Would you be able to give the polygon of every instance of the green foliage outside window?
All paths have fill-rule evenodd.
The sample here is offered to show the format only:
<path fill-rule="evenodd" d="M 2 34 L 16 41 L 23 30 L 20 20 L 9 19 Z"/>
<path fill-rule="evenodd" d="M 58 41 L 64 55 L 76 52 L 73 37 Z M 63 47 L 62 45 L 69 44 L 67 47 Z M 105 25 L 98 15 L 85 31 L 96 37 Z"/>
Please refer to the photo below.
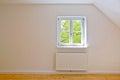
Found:
<path fill-rule="evenodd" d="M 63 43 L 68 44 L 70 43 L 70 26 L 72 23 L 72 29 L 71 27 L 72 31 L 71 30 L 72 34 L 72 43 L 76 43 L 80 44 L 81 42 L 81 20 L 72 20 L 72 22 L 70 25 L 70 20 L 62 20 L 61 23 L 61 30 L 60 37 L 61 43 L 65 44 Z"/>

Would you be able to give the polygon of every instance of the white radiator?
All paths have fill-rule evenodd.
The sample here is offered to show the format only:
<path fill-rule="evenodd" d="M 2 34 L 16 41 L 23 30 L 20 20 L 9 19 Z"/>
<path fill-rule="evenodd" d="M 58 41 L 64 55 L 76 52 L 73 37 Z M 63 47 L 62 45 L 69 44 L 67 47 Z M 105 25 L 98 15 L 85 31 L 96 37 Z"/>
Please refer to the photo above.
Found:
<path fill-rule="evenodd" d="M 85 53 L 56 53 L 56 70 L 64 70 L 75 71 L 78 70 L 76 71 L 83 70 L 87 70 L 88 63 L 87 54 Z"/>

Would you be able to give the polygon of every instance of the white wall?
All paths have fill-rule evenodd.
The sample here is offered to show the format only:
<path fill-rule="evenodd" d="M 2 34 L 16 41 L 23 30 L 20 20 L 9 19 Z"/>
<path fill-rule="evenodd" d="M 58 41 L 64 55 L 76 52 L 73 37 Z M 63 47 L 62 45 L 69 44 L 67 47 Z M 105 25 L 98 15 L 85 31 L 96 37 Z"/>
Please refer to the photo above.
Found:
<path fill-rule="evenodd" d="M 69 15 L 80 16 L 78 15 L 83 16 L 81 15 L 87 16 L 88 34 L 88 40 L 89 46 L 87 50 L 85 50 L 88 54 L 88 65 L 89 70 L 98 70 L 105 71 L 103 70 L 112 71 L 120 71 L 120 31 L 118 27 L 117 27 L 107 18 L 98 10 L 93 6 L 91 5 L 0 5 L 0 71 L 54 71 L 55 69 L 55 53 L 58 52 L 81 52 L 84 50 L 80 49 L 57 49 L 56 46 L 56 17 L 59 15 L 66 15 L 71 16 Z"/>

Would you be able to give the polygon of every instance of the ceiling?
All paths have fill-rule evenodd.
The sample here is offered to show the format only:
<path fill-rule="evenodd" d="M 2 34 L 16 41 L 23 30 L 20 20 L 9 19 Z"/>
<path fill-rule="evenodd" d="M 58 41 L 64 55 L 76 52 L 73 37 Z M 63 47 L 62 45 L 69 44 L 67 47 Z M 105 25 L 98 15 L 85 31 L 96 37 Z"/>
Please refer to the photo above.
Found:
<path fill-rule="evenodd" d="M 111 18 L 111 22 L 112 20 L 119 28 L 120 26 L 120 0 L 96 0 L 94 3 L 94 4 L 98 9 L 99 7 L 99 11 L 100 9 L 110 20 Z"/>
<path fill-rule="evenodd" d="M 20 4 L 25 3 L 30 4 L 34 4 L 32 3 L 37 4 L 61 4 L 62 3 L 63 4 L 65 3 L 70 4 L 68 3 L 72 4 L 70 3 L 75 4 L 73 3 L 78 4 L 93 4 L 100 10 L 110 19 L 112 19 L 110 20 L 114 22 L 113 23 L 120 27 L 120 0 L 0 0 L 0 4 L 18 4 L 16 3 Z"/>
<path fill-rule="evenodd" d="M 95 0 L 0 0 L 0 3 L 91 3 Z"/>

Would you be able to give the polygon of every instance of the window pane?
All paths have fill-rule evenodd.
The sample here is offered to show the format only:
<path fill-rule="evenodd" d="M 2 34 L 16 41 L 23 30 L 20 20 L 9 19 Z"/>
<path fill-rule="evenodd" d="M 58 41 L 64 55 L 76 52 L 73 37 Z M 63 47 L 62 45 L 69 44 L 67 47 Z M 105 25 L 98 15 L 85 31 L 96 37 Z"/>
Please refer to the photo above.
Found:
<path fill-rule="evenodd" d="M 75 31 L 81 31 L 81 29 L 82 25 L 81 20 L 73 20 L 72 23 L 73 27 L 72 25 L 72 30 Z"/>
<path fill-rule="evenodd" d="M 61 20 L 61 30 L 64 31 L 69 31 L 70 27 L 70 20 Z"/>
<path fill-rule="evenodd" d="M 60 42 L 63 43 L 69 43 L 69 32 L 61 32 L 60 35 Z"/>
<path fill-rule="evenodd" d="M 75 43 L 79 43 L 80 45 L 81 41 L 81 32 L 73 32 L 72 42 Z"/>

